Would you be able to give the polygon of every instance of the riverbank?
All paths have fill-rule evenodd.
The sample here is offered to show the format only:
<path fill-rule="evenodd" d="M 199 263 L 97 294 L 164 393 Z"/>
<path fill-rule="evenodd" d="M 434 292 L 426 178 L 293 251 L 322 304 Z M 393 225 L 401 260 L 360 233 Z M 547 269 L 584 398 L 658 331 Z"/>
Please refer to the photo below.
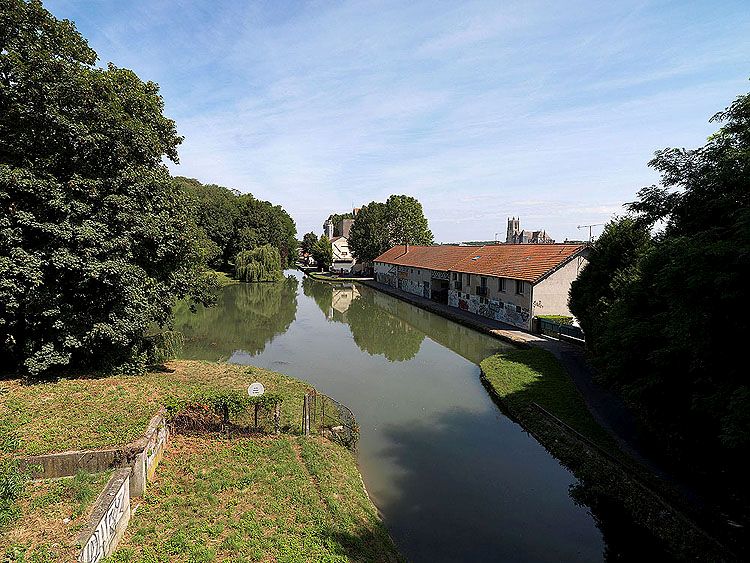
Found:
<path fill-rule="evenodd" d="M 122 446 L 142 436 L 152 415 L 162 406 L 203 394 L 231 391 L 244 392 L 251 382 L 260 381 L 269 393 L 281 396 L 281 436 L 261 434 L 228 439 L 223 435 L 175 436 L 162 463 L 125 536 L 130 550 L 115 554 L 114 561 L 127 560 L 133 553 L 148 553 L 149 545 L 142 533 L 153 517 L 173 522 L 152 546 L 163 560 L 185 561 L 200 553 L 214 553 L 219 560 L 245 555 L 249 545 L 259 559 L 284 559 L 287 546 L 311 550 L 327 560 L 397 560 L 398 554 L 363 486 L 353 452 L 321 437 L 301 438 L 302 396 L 312 389 L 308 383 L 264 369 L 195 361 L 169 362 L 167 371 L 154 371 L 141 376 L 70 377 L 53 382 L 25 385 L 16 380 L 0 382 L 0 425 L 12 438 L 16 457 L 79 449 L 95 449 Z M 55 536 L 38 540 L 17 532 L 25 526 L 17 516 L 8 528 L 11 538 L 0 553 L 7 561 L 67 561 L 63 553 L 74 540 L 75 529 L 60 526 L 54 513 L 42 528 L 58 529 Z M 216 509 L 241 505 L 253 516 L 245 518 L 246 528 L 233 528 L 234 524 Z M 37 482 L 27 486 L 16 505 L 32 505 Z M 202 534 L 202 552 L 196 544 L 179 540 L 187 529 L 193 531 L 186 537 L 194 538 Z M 237 424 L 250 424 L 251 413 L 232 419 Z M 192 509 L 203 513 L 201 518 L 187 518 Z M 280 524 L 290 519 L 289 528 Z"/>
<path fill-rule="evenodd" d="M 503 411 L 516 420 L 581 480 L 572 491 L 574 497 L 591 508 L 593 514 L 601 522 L 605 522 L 604 513 L 615 511 L 620 513 L 621 529 L 606 539 L 611 554 L 626 559 L 639 559 L 646 555 L 664 560 L 734 561 L 737 557 L 714 534 L 711 515 L 697 512 L 667 483 L 655 479 L 641 467 L 632 464 L 629 458 L 616 448 L 613 438 L 598 425 L 585 408 L 582 399 L 558 362 L 550 353 L 540 349 L 514 350 L 490 357 L 481 362 L 481 376 L 485 386 Z M 644 538 L 644 530 L 654 538 L 650 545 L 635 546 L 624 540 L 628 535 Z M 602 526 L 602 532 L 607 536 L 608 530 Z"/>
<path fill-rule="evenodd" d="M 91 475 L 83 473 L 70 477 L 28 483 L 23 494 L 14 507 L 16 512 L 12 521 L 4 528 L 0 528 L 0 560 L 11 563 L 20 562 L 51 563 L 61 561 L 75 561 L 79 550 L 75 538 L 91 512 L 95 500 L 109 478 L 109 472 Z"/>
<path fill-rule="evenodd" d="M 684 490 L 678 490 L 668 476 L 645 456 L 634 437 L 630 415 L 616 397 L 595 385 L 580 348 L 484 319 L 474 318 L 469 314 L 375 282 L 362 282 L 362 284 L 481 332 L 516 345 L 517 350 L 488 358 L 482 364 L 482 381 L 500 408 L 535 436 L 539 442 L 581 480 L 580 499 L 595 512 L 603 506 L 621 513 L 616 520 L 633 525 L 633 534 L 642 537 L 652 534 L 654 544 L 649 548 L 655 553 L 664 548 L 664 557 L 686 557 L 692 552 L 701 553 L 712 560 L 732 559 L 730 553 L 714 539 L 724 537 L 722 528 L 711 524 L 717 521 L 715 516 L 686 498 Z M 632 547 L 607 538 L 611 550 L 632 554 Z M 613 519 L 595 515 L 602 522 Z"/>
<path fill-rule="evenodd" d="M 372 278 L 362 277 L 353 277 L 337 276 L 322 272 L 310 271 L 301 270 L 305 275 L 318 281 L 333 282 L 364 282 L 372 280 Z"/>
<path fill-rule="evenodd" d="M 285 561 L 400 561 L 399 557 L 361 483 L 354 455 L 320 437 L 305 438 L 286 435 L 277 437 L 225 439 L 222 435 L 187 436 L 176 435 L 159 469 L 157 477 L 133 518 L 111 562 L 161 561 L 266 560 Z"/>

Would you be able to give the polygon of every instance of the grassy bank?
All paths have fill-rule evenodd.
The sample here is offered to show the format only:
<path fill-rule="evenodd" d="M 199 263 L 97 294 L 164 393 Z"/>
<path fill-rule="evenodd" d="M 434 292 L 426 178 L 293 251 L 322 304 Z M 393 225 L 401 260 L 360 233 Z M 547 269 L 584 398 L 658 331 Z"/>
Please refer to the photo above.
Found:
<path fill-rule="evenodd" d="M 370 279 L 368 278 L 346 277 L 332 275 L 327 273 L 310 271 L 305 274 L 311 278 L 319 281 L 336 282 L 351 282 L 360 281 L 363 279 Z"/>
<path fill-rule="evenodd" d="M 0 394 L 0 427 L 17 435 L 19 442 L 17 453 L 29 455 L 77 449 L 92 449 L 124 445 L 142 436 L 150 419 L 170 397 L 189 398 L 199 393 L 228 390 L 244 391 L 252 381 L 261 381 L 269 393 L 278 393 L 282 398 L 281 425 L 292 431 L 299 431 L 303 395 L 310 385 L 282 374 L 261 369 L 198 361 L 177 361 L 169 364 L 173 372 L 151 372 L 142 376 L 72 377 L 54 382 L 27 386 L 16 380 L 0 383 L 6 392 Z"/>
<path fill-rule="evenodd" d="M 28 483 L 17 505 L 17 514 L 13 521 L 4 529 L 0 529 L 0 559 L 5 562 L 21 562 L 50 563 L 62 561 L 75 561 L 77 554 L 76 538 L 91 511 L 93 503 L 109 478 L 109 473 L 90 475 L 82 473 L 74 477 Z"/>
<path fill-rule="evenodd" d="M 240 281 L 232 277 L 228 273 L 221 271 L 213 271 L 214 274 L 218 283 L 219 287 L 223 287 L 240 283 Z"/>
<path fill-rule="evenodd" d="M 268 392 L 281 396 L 281 425 L 287 433 L 228 439 L 223 435 L 174 436 L 154 481 L 130 524 L 123 547 L 114 555 L 114 561 L 237 561 L 254 560 L 385 561 L 398 560 L 398 554 L 361 482 L 354 453 L 321 437 L 304 438 L 299 435 L 303 394 L 312 388 L 305 382 L 263 369 L 196 361 L 176 361 L 169 364 L 170 371 L 152 372 L 142 376 L 75 377 L 29 386 L 13 380 L 0 383 L 0 427 L 13 437 L 14 456 L 69 450 L 121 446 L 142 436 L 154 412 L 173 399 L 188 399 L 198 394 L 231 390 L 243 392 L 252 381 L 261 381 Z M 76 534 L 94 497 L 75 488 L 91 478 L 82 476 L 75 479 L 28 484 L 17 504 L 0 553 L 8 561 L 70 561 Z M 232 420 L 241 424 L 250 424 L 250 413 Z M 93 480 L 89 483 L 97 493 L 105 483 Z M 25 530 L 31 522 L 38 529 L 32 533 Z M 57 530 L 51 537 L 43 530 Z"/>
<path fill-rule="evenodd" d="M 526 418 L 537 415 L 531 403 L 536 403 L 615 456 L 621 455 L 615 441 L 594 419 L 570 377 L 552 354 L 539 348 L 513 350 L 487 358 L 481 364 L 483 379 L 495 397 L 515 416 L 522 415 Z"/>
<path fill-rule="evenodd" d="M 589 507 L 603 534 L 609 556 L 619 560 L 637 560 L 642 559 L 728 561 L 735 557 L 710 534 L 710 523 L 701 514 L 693 512 L 690 506 L 670 485 L 655 478 L 620 451 L 612 437 L 596 423 L 570 378 L 551 353 L 535 348 L 511 351 L 487 358 L 481 364 L 483 383 L 507 413 L 521 423 L 544 447 L 573 472 L 579 481 L 570 491 L 575 500 Z M 534 402 L 601 448 L 604 453 L 593 447 L 535 407 Z"/>
<path fill-rule="evenodd" d="M 119 563 L 141 561 L 398 561 L 398 555 L 361 483 L 354 456 L 346 450 L 321 438 L 304 438 L 285 435 L 258 439 L 238 438 L 227 441 L 220 436 L 189 437 L 177 435 L 172 441 L 155 480 L 133 518 L 124 538 L 110 561 Z"/>

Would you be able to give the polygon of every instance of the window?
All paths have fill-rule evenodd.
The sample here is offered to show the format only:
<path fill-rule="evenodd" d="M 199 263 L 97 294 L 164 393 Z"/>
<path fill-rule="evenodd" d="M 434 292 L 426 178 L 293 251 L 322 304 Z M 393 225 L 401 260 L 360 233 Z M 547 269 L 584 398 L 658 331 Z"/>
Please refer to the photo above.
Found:
<path fill-rule="evenodd" d="M 516 294 L 523 294 L 524 292 L 524 281 L 520 280 L 516 280 Z"/>
<path fill-rule="evenodd" d="M 481 277 L 480 279 L 480 283 L 481 287 L 486 288 L 487 286 L 487 278 L 485 277 Z"/>
<path fill-rule="evenodd" d="M 498 288 L 500 292 L 505 292 L 506 290 L 506 282 L 505 278 L 499 278 L 498 283 Z"/>

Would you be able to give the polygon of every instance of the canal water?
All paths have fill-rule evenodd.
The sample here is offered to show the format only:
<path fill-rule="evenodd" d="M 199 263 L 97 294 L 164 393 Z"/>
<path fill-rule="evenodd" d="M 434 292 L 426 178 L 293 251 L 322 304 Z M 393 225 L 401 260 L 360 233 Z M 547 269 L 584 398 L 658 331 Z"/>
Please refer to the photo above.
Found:
<path fill-rule="evenodd" d="M 256 365 L 304 379 L 352 409 L 362 430 L 358 450 L 361 471 L 368 490 L 400 550 L 411 561 L 601 561 L 605 550 L 601 534 L 587 507 L 576 504 L 570 493 L 577 480 L 522 428 L 499 412 L 480 382 L 478 363 L 484 358 L 506 348 L 506 344 L 364 286 L 330 284 L 302 278 L 298 272 L 288 272 L 287 281 L 276 284 L 239 284 L 223 288 L 217 306 L 192 314 L 186 309 L 177 310 L 176 328 L 187 336 L 183 358 L 217 360 Z"/>

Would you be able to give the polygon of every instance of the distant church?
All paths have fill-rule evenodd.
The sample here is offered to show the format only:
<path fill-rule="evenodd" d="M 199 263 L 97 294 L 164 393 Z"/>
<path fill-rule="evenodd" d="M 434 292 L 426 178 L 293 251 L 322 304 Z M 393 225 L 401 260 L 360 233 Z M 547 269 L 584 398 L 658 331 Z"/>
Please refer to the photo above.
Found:
<path fill-rule="evenodd" d="M 520 225 L 520 218 L 511 217 L 513 218 L 508 218 L 508 222 L 506 239 L 506 243 L 511 244 L 551 244 L 556 242 L 548 236 L 544 230 L 536 231 L 521 230 Z"/>

